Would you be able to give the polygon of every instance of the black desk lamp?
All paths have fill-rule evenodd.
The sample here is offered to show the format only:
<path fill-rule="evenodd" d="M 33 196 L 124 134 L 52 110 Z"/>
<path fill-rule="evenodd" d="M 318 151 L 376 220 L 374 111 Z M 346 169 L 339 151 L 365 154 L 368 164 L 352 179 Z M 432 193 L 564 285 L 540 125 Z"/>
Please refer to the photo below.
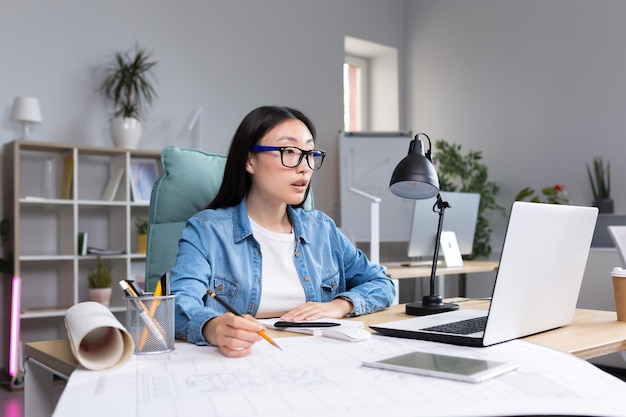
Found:
<path fill-rule="evenodd" d="M 434 255 L 432 263 L 430 281 L 430 294 L 423 297 L 422 302 L 408 303 L 406 307 L 406 313 L 411 315 L 420 316 L 449 311 L 456 310 L 460 307 L 455 304 L 443 303 L 441 296 L 435 294 L 435 281 L 441 233 L 443 224 L 444 210 L 449 207 L 448 202 L 443 201 L 439 193 L 439 185 L 438 176 L 432 163 L 431 154 L 432 145 L 429 137 L 424 133 L 418 133 L 410 143 L 408 154 L 397 166 L 392 175 L 390 183 L 390 191 L 397 196 L 408 199 L 427 199 L 437 195 L 436 202 L 433 207 L 433 211 L 439 213 L 438 225 L 435 243 Z M 424 153 L 422 140 L 418 139 L 420 134 L 428 138 L 429 148 L 428 152 Z"/>

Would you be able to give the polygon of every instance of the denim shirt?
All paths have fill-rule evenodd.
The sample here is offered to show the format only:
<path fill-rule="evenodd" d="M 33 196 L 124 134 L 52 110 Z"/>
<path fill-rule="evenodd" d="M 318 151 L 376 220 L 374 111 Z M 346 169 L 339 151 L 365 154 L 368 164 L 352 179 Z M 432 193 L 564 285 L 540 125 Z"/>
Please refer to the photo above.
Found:
<path fill-rule="evenodd" d="M 227 311 L 205 292 L 210 289 L 240 313 L 255 316 L 260 303 L 262 287 L 262 258 L 259 245 L 253 236 L 244 198 L 240 204 L 233 207 L 203 210 L 188 220 L 179 241 L 179 250 L 175 264 L 171 271 L 171 291 L 176 294 L 175 324 L 176 338 L 202 345 L 208 344 L 202 333 L 202 328 L 207 321 Z M 307 301 L 328 302 L 338 297 L 347 297 L 353 304 L 352 316 L 379 311 L 389 306 L 395 297 L 395 287 L 381 266 L 370 262 L 361 250 L 357 249 L 344 234 L 339 231 L 332 219 L 320 211 L 296 209 L 288 205 L 288 214 L 291 220 L 296 242 L 293 258 Z"/>

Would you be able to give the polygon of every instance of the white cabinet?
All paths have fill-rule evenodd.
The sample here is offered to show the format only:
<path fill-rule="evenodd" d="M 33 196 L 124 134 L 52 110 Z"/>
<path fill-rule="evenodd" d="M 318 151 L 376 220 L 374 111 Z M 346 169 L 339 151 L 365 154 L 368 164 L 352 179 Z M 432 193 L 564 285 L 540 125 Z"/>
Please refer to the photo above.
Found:
<path fill-rule="evenodd" d="M 137 244 L 134 220 L 139 217 L 147 219 L 149 203 L 134 201 L 131 189 L 131 161 L 143 160 L 154 161 L 160 169 L 160 151 L 125 149 L 15 140 L 4 145 L 4 211 L 10 222 L 9 248 L 14 255 L 13 261 L 14 275 L 22 277 L 21 314 L 22 341 L 41 340 L 66 337 L 63 320 L 66 309 L 79 302 L 88 300 L 87 273 L 96 266 L 96 255 L 79 255 L 78 232 L 87 232 L 89 246 L 107 249 L 120 250 L 121 254 L 101 256 L 111 269 L 113 280 L 113 295 L 110 308 L 114 312 L 125 311 L 123 296 L 116 283 L 121 279 L 134 279 L 145 272 L 145 254 L 136 253 Z M 104 200 L 103 195 L 110 179 L 123 170 L 116 193 L 109 199 Z"/>

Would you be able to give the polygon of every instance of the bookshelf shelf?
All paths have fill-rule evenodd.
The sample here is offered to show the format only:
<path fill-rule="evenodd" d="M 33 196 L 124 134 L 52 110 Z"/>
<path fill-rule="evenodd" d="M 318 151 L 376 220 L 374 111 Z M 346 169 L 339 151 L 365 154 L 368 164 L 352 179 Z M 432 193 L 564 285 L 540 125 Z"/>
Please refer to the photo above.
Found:
<path fill-rule="evenodd" d="M 31 141 L 19 139 L 4 144 L 4 212 L 10 223 L 10 235 L 3 256 L 13 253 L 13 274 L 22 278 L 21 312 L 22 342 L 66 337 L 63 320 L 66 309 L 77 303 L 88 300 L 87 273 L 96 266 L 97 254 L 79 255 L 78 232 L 87 232 L 87 246 L 122 250 L 122 254 L 101 256 L 111 269 L 115 282 L 122 279 L 135 279 L 145 271 L 145 254 L 136 254 L 135 217 L 148 217 L 149 203 L 133 201 L 130 180 L 130 167 L 134 160 L 152 161 L 160 167 L 160 150 L 137 150 Z M 122 293 L 114 287 L 110 310 L 116 313 L 126 311 Z M 119 178 L 113 179 L 114 186 L 105 193 L 112 175 Z M 11 279 L 3 279 L 3 286 L 9 285 Z M 50 334 L 52 328 L 56 333 Z"/>

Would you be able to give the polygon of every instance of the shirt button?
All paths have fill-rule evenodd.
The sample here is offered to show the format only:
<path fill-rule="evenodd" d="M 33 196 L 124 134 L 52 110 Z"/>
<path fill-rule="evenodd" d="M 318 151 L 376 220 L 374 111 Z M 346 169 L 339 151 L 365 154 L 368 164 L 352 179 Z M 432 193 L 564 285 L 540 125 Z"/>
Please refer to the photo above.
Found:
<path fill-rule="evenodd" d="M 309 276 L 305 276 L 304 279 L 304 280 L 308 282 L 309 280 L 310 282 L 310 277 Z"/>
<path fill-rule="evenodd" d="M 217 290 L 219 291 L 222 291 L 223 290 L 223 286 L 224 285 L 220 284 L 217 286 Z"/>
<path fill-rule="evenodd" d="M 331 284 L 332 288 L 336 288 L 337 286 L 336 282 L 334 282 Z"/>
<path fill-rule="evenodd" d="M 295 256 L 297 257 L 301 257 L 300 256 L 299 252 L 295 252 Z"/>

